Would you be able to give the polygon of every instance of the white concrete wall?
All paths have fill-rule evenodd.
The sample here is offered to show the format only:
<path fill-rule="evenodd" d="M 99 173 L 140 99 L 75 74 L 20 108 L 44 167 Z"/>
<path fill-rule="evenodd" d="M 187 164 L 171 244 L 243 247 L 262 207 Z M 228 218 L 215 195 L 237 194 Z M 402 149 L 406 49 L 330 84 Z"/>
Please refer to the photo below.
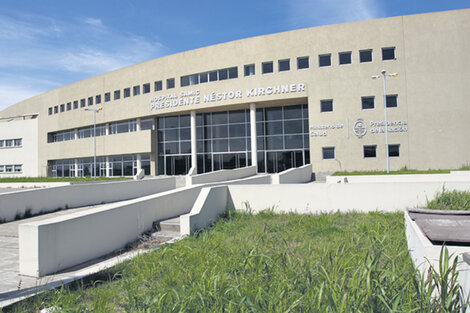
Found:
<path fill-rule="evenodd" d="M 470 171 L 452 171 L 448 174 L 414 174 L 392 175 L 361 175 L 339 176 L 326 176 L 326 183 L 332 183 L 345 182 L 346 177 L 348 183 L 359 183 L 390 182 L 470 182 Z"/>
<path fill-rule="evenodd" d="M 192 208 L 190 213 L 180 216 L 180 223 L 181 235 L 189 235 L 200 229 L 202 229 L 217 221 L 218 217 L 226 211 L 228 205 L 227 200 L 228 190 L 227 186 L 216 186 L 218 187 L 203 188 Z"/>
<path fill-rule="evenodd" d="M 419 270 L 422 275 L 426 275 L 430 267 L 433 267 L 436 272 L 439 273 L 439 265 L 440 255 L 442 247 L 438 245 L 433 245 L 414 221 L 409 216 L 408 211 L 405 214 L 405 230 L 407 238 L 408 248 L 412 260 L 415 267 Z M 463 253 L 470 252 L 470 247 L 460 246 L 447 246 L 449 254 L 449 264 L 452 265 L 454 259 Z"/>
<path fill-rule="evenodd" d="M 34 177 L 38 176 L 38 120 L 36 117 L 35 119 L 15 120 L 0 122 L 0 140 L 11 139 L 22 139 L 22 147 L 8 147 L 0 148 L 0 165 L 22 165 L 22 173 L 0 173 L 0 177 Z"/>
<path fill-rule="evenodd" d="M 52 187 L 67 186 L 72 184 L 69 182 L 30 182 L 32 183 L 24 182 L 20 182 L 16 183 L 0 183 L 0 188 L 48 188 Z"/>
<path fill-rule="evenodd" d="M 308 164 L 301 167 L 296 168 L 292 168 L 279 173 L 271 174 L 272 184 L 288 184 L 303 183 L 311 181 L 312 171 L 312 164 Z"/>
<path fill-rule="evenodd" d="M 198 185 L 178 189 L 127 201 L 123 204 L 111 204 L 99 209 L 94 209 L 42 221 L 20 224 L 19 229 L 20 273 L 24 275 L 41 276 L 61 270 L 101 256 L 121 248 L 127 243 L 135 240 L 145 231 L 151 228 L 154 221 L 161 220 L 189 213 L 193 206 L 201 189 L 206 185 Z M 227 184 L 265 184 L 270 182 L 270 175 L 258 175 L 223 183 Z M 173 186 L 175 181 L 174 177 L 170 177 Z M 207 185 L 216 186 L 221 183 L 213 183 Z M 139 184 L 148 180 L 133 182 Z"/>
<path fill-rule="evenodd" d="M 194 175 L 192 176 L 187 176 L 187 186 L 191 185 L 209 183 L 213 182 L 217 182 L 228 181 L 256 175 L 256 166 L 245 167 L 236 169 L 215 171 L 207 173 Z"/>
<path fill-rule="evenodd" d="M 126 243 L 134 241 L 145 231 L 151 229 L 154 221 L 166 219 L 186 213 L 190 211 L 202 187 L 183 188 L 128 201 L 124 204 L 111 204 L 105 207 L 40 221 L 21 224 L 19 226 L 19 240 L 20 274 L 38 277 L 56 272 L 101 256 L 124 247 Z"/>
<path fill-rule="evenodd" d="M 424 206 L 427 199 L 431 200 L 435 197 L 436 193 L 442 191 L 443 185 L 448 190 L 470 190 L 470 182 L 435 183 L 391 183 L 347 184 L 305 184 L 236 186 L 232 185 L 228 187 L 236 210 L 243 209 L 247 201 L 255 212 L 273 207 L 275 212 L 284 212 L 295 211 L 299 213 L 312 213 L 329 212 L 338 210 L 343 212 L 354 210 L 362 212 L 379 210 L 380 211 L 402 211 L 408 208 Z"/>
<path fill-rule="evenodd" d="M 35 214 L 54 211 L 60 208 L 71 208 L 118 201 L 140 197 L 168 190 L 175 189 L 175 177 L 165 177 L 135 181 L 130 180 L 114 182 L 87 183 L 41 189 L 17 191 L 0 194 L 0 218 L 6 221 L 14 220 L 16 215 L 24 215 L 26 210 L 30 210 L 30 214 Z"/>

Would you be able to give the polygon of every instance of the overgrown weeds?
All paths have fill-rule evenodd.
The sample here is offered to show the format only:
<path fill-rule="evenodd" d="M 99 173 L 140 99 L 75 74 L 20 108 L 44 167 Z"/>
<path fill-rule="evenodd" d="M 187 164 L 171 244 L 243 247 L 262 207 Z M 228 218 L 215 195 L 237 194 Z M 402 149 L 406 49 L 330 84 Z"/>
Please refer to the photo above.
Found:
<path fill-rule="evenodd" d="M 430 209 L 445 210 L 470 210 L 470 191 L 460 191 L 454 190 L 450 191 L 443 188 L 442 191 L 438 192 L 433 200 L 427 201 L 426 208 Z"/>
<path fill-rule="evenodd" d="M 359 213 L 310 215 L 276 214 L 269 210 L 255 215 L 247 213 L 232 212 L 209 229 L 170 245 L 166 245 L 151 253 L 141 255 L 110 270 L 90 283 L 77 283 L 34 297 L 7 310 L 14 312 L 34 312 L 42 308 L 56 306 L 67 312 L 82 312 L 86 311 L 103 312 L 441 312 L 437 306 L 432 306 L 431 291 L 426 293 L 430 285 L 416 280 L 417 273 L 414 269 L 407 250 L 402 214 Z"/>

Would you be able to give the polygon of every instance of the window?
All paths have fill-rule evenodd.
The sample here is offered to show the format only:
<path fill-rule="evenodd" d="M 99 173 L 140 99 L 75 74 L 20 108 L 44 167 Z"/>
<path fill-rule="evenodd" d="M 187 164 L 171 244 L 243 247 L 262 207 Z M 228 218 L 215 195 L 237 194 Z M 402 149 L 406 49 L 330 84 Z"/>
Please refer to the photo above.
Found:
<path fill-rule="evenodd" d="M 48 109 L 48 115 L 52 115 L 53 111 L 53 109 L 54 108 L 50 107 Z"/>
<path fill-rule="evenodd" d="M 100 104 L 101 102 L 101 95 L 96 95 L 95 98 L 95 102 L 96 104 Z"/>
<path fill-rule="evenodd" d="M 80 102 L 80 107 L 82 108 L 86 106 L 86 100 L 85 99 L 81 99 Z"/>
<path fill-rule="evenodd" d="M 69 111 L 72 109 L 72 103 L 70 102 L 68 102 L 66 106 L 66 110 Z"/>
<path fill-rule="evenodd" d="M 363 50 L 359 51 L 359 55 L 360 63 L 371 62 L 372 62 L 372 49 L 367 49 L 369 50 Z"/>
<path fill-rule="evenodd" d="M 338 54 L 339 58 L 339 64 L 342 65 L 346 64 L 350 64 L 352 63 L 351 52 L 351 51 L 347 52 L 341 52 Z"/>
<path fill-rule="evenodd" d="M 283 60 L 279 60 L 278 62 L 279 72 L 284 71 L 289 71 L 290 69 L 290 59 L 287 59 Z"/>
<path fill-rule="evenodd" d="M 335 147 L 323 147 L 322 150 L 322 157 L 324 160 L 329 159 L 335 159 Z"/>
<path fill-rule="evenodd" d="M 195 85 L 208 82 L 209 81 L 217 81 L 236 78 L 238 77 L 238 67 L 232 67 L 230 68 L 221 69 L 214 71 L 201 73 L 183 76 L 180 77 L 180 81 L 181 87 L 192 85 Z"/>
<path fill-rule="evenodd" d="M 298 57 L 297 60 L 297 67 L 298 69 L 302 69 L 309 68 L 309 58 L 308 56 L 306 57 Z"/>
<path fill-rule="evenodd" d="M 6 165 L 5 168 L 5 172 L 12 172 L 13 170 L 13 166 L 11 165 Z"/>
<path fill-rule="evenodd" d="M 369 96 L 367 97 L 361 97 L 362 107 L 362 109 L 374 109 L 375 105 L 374 104 L 374 98 L 373 96 Z"/>
<path fill-rule="evenodd" d="M 140 124 L 140 130 L 145 130 L 152 129 L 153 127 L 153 118 L 150 118 L 146 119 L 141 119 Z"/>
<path fill-rule="evenodd" d="M 332 112 L 333 110 L 333 100 L 329 99 L 331 100 L 321 100 L 320 102 L 321 108 L 321 112 Z"/>
<path fill-rule="evenodd" d="M 400 145 L 398 144 L 389 144 L 388 148 L 389 152 L 388 150 L 389 157 L 399 157 L 400 155 L 399 151 Z"/>
<path fill-rule="evenodd" d="M 73 101 L 73 107 L 74 111 L 76 109 L 78 109 L 78 100 L 74 100 L 76 101 Z"/>
<path fill-rule="evenodd" d="M 120 98 L 120 90 L 115 90 L 114 93 L 114 100 L 119 100 Z"/>
<path fill-rule="evenodd" d="M 60 112 L 64 112 L 65 110 L 65 104 L 61 104 L 60 107 Z"/>
<path fill-rule="evenodd" d="M 12 147 L 13 145 L 13 140 L 11 139 L 7 140 L 5 140 L 5 146 L 8 147 Z"/>
<path fill-rule="evenodd" d="M 150 83 L 145 83 L 147 84 L 143 84 L 143 94 L 151 93 L 150 92 Z"/>
<path fill-rule="evenodd" d="M 319 55 L 319 65 L 320 67 L 331 66 L 331 54 L 325 54 L 323 55 Z"/>
<path fill-rule="evenodd" d="M 136 130 L 136 120 L 131 120 L 127 121 L 114 123 L 110 123 L 109 125 L 110 131 L 109 133 L 112 134 L 116 134 L 130 132 L 135 132 Z"/>
<path fill-rule="evenodd" d="M 130 97 L 130 88 L 125 88 L 123 91 L 123 97 L 125 98 Z"/>
<path fill-rule="evenodd" d="M 57 114 L 58 112 L 58 106 L 54 106 L 54 114 Z"/>
<path fill-rule="evenodd" d="M 375 145 L 364 145 L 363 148 L 364 158 L 375 158 L 376 156 L 376 152 L 377 146 Z"/>
<path fill-rule="evenodd" d="M 88 100 L 88 106 L 94 105 L 93 104 L 93 97 L 89 97 Z"/>
<path fill-rule="evenodd" d="M 273 62 L 263 62 L 262 65 L 262 73 L 264 74 L 268 73 L 272 73 L 273 71 Z"/>
<path fill-rule="evenodd" d="M 21 172 L 22 172 L 22 165 L 14 165 L 14 172 L 18 172 L 16 173 Z"/>
<path fill-rule="evenodd" d="M 389 47 L 387 48 L 382 48 L 382 60 L 395 60 L 395 47 Z"/>
<path fill-rule="evenodd" d="M 0 148 L 3 148 L 4 146 L 4 140 L 0 140 Z"/>
<path fill-rule="evenodd" d="M 158 91 L 162 90 L 162 81 L 155 81 L 154 84 L 154 91 Z"/>
<path fill-rule="evenodd" d="M 207 83 L 209 80 L 209 73 L 207 72 L 203 73 L 198 74 L 199 78 L 199 83 Z"/>
<path fill-rule="evenodd" d="M 141 95 L 140 94 L 140 85 L 136 86 L 134 86 L 133 89 L 133 96 Z"/>
<path fill-rule="evenodd" d="M 170 89 L 175 88 L 175 80 L 174 78 L 170 78 L 166 80 L 167 89 Z"/>
<path fill-rule="evenodd" d="M 217 81 L 218 79 L 218 72 L 216 71 L 212 71 L 214 72 L 209 72 L 209 81 Z"/>
<path fill-rule="evenodd" d="M 247 76 L 251 76 L 255 75 L 255 65 L 253 64 L 248 64 L 250 65 L 245 65 L 244 68 L 244 75 Z"/>
<path fill-rule="evenodd" d="M 22 139 L 20 138 L 18 139 L 14 139 L 14 146 L 17 147 L 21 147 L 22 145 Z"/>
<path fill-rule="evenodd" d="M 3 173 L 5 170 L 5 166 L 4 165 L 0 165 L 0 173 Z"/>
<path fill-rule="evenodd" d="M 105 93 L 105 102 L 109 102 L 111 99 L 110 92 L 106 92 L 108 93 Z"/>
<path fill-rule="evenodd" d="M 190 84 L 189 80 L 189 76 L 182 76 L 180 80 L 180 83 L 181 87 L 189 86 Z"/>
<path fill-rule="evenodd" d="M 396 107 L 398 106 L 397 101 L 397 95 L 387 95 L 386 98 L 386 107 L 389 108 Z"/>
<path fill-rule="evenodd" d="M 218 76 L 219 80 L 224 80 L 228 79 L 228 70 L 226 69 L 220 69 L 222 70 L 218 70 Z"/>
<path fill-rule="evenodd" d="M 238 76 L 238 67 L 232 67 L 228 69 L 229 79 L 237 78 Z"/>

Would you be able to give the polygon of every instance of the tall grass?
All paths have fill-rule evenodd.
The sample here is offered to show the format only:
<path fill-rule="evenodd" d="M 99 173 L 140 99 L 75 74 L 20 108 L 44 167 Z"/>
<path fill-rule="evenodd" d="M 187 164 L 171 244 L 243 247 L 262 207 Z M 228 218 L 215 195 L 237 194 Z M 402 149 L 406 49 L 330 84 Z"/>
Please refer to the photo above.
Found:
<path fill-rule="evenodd" d="M 430 209 L 445 210 L 470 210 L 470 191 L 459 191 L 455 190 L 451 191 L 446 190 L 443 187 L 442 191 L 438 192 L 433 200 L 427 200 L 426 208 Z"/>
<path fill-rule="evenodd" d="M 212 228 L 119 265 L 96 276 L 91 280 L 79 282 L 35 297 L 7 309 L 8 312 L 34 312 L 46 307 L 59 307 L 65 312 L 310 312 L 443 312 L 431 299 L 431 284 L 415 279 L 416 274 L 407 251 L 402 214 L 359 213 L 310 215 L 280 214 L 265 211 L 255 215 L 244 213 L 232 213 L 225 219 L 218 222 Z"/>

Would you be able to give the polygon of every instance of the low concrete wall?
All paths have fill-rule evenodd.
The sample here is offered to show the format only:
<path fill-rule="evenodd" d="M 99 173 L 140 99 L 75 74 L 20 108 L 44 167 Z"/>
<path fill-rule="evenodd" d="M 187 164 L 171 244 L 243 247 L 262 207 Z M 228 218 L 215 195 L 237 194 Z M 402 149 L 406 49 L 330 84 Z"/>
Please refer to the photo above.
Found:
<path fill-rule="evenodd" d="M 218 217 L 226 211 L 227 207 L 227 198 L 228 190 L 227 186 L 216 186 L 218 187 L 203 188 L 200 193 L 189 214 L 181 215 L 180 218 L 180 223 L 181 235 L 189 235 L 200 229 L 202 229 L 217 221 Z"/>
<path fill-rule="evenodd" d="M 32 182 L 30 183 L 24 182 L 22 183 L 0 183 L 0 188 L 48 188 L 52 187 L 67 186 L 72 184 L 69 182 Z"/>
<path fill-rule="evenodd" d="M 183 188 L 128 201 L 123 204 L 111 204 L 105 207 L 40 221 L 21 224 L 19 226 L 19 242 L 20 274 L 39 277 L 59 271 L 101 256 L 124 247 L 126 243 L 134 241 L 144 232 L 151 229 L 154 221 L 165 219 L 188 213 L 196 200 L 201 188 L 197 187 Z"/>
<path fill-rule="evenodd" d="M 310 182 L 312 175 L 312 165 L 308 164 L 301 167 L 296 168 L 292 168 L 279 173 L 271 174 L 272 184 L 290 184 Z"/>
<path fill-rule="evenodd" d="M 403 211 L 408 208 L 424 206 L 427 200 L 433 199 L 437 192 L 442 191 L 443 185 L 448 190 L 470 190 L 470 182 L 450 183 L 392 183 L 348 184 L 298 184 L 278 185 L 228 186 L 236 210 L 243 209 L 247 201 L 255 212 L 266 209 L 271 208 L 276 212 L 284 212 L 295 211 L 299 213 L 312 213 L 329 212 L 338 210 L 344 212 L 354 210 L 362 212 L 373 211 Z"/>
<path fill-rule="evenodd" d="M 186 187 L 127 201 L 119 204 L 110 204 L 102 208 L 92 209 L 55 218 L 35 222 L 19 224 L 19 240 L 20 274 L 38 277 L 56 272 L 96 258 L 121 248 L 127 243 L 135 240 L 144 232 L 150 229 L 154 221 L 166 219 L 188 213 L 190 212 L 204 184 L 191 187 Z M 270 182 L 270 175 L 258 175 L 256 176 L 227 182 L 223 184 L 265 184 Z M 213 183 L 208 185 L 216 186 L 221 183 Z M 136 183 L 148 181 L 144 180 Z"/>
<path fill-rule="evenodd" d="M 405 214 L 405 231 L 408 245 L 408 249 L 415 268 L 419 270 L 422 275 L 426 275 L 430 267 L 433 267 L 435 271 L 439 272 L 439 261 L 442 246 L 438 245 L 433 245 L 418 226 L 415 221 L 412 220 L 407 211 Z M 470 247 L 462 246 L 447 246 L 450 262 L 451 265 L 454 259 L 463 253 L 470 252 Z"/>
<path fill-rule="evenodd" d="M 187 175 L 187 186 L 198 184 L 203 184 L 207 183 L 228 181 L 256 175 L 256 166 L 245 167 L 236 169 L 228 170 L 221 170 L 202 174 L 192 175 Z"/>
<path fill-rule="evenodd" d="M 164 177 L 134 181 L 130 180 L 114 182 L 87 183 L 32 190 L 17 191 L 0 194 L 0 218 L 6 221 L 14 220 L 17 215 L 22 216 L 28 211 L 31 215 L 54 211 L 60 208 L 71 208 L 120 201 L 144 196 L 168 190 L 175 189 L 175 177 Z"/>
<path fill-rule="evenodd" d="M 326 176 L 326 183 L 332 184 L 333 183 L 357 183 L 392 182 L 470 182 L 470 171 L 453 171 L 448 174 L 419 174 L 387 175 L 362 175 L 340 176 Z"/>

